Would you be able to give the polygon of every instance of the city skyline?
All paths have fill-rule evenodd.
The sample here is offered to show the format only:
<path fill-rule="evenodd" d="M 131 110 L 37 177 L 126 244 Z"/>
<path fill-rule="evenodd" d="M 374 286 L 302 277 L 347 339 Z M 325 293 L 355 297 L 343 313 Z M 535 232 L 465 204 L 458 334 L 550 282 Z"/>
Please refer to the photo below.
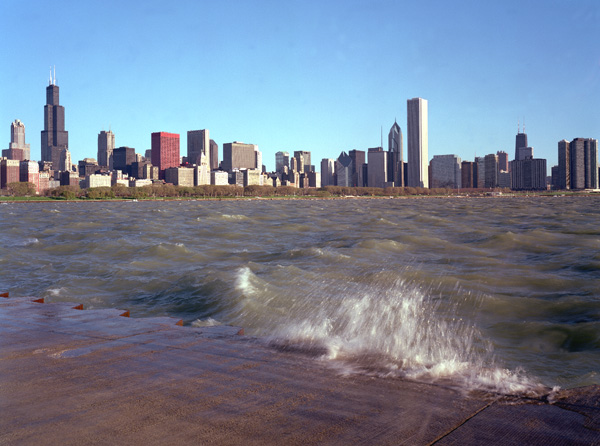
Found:
<path fill-rule="evenodd" d="M 25 124 L 33 158 L 40 158 L 39 134 L 44 124 L 40 106 L 40 88 L 47 85 L 48 67 L 56 65 L 56 84 L 62 87 L 60 105 L 66 108 L 65 128 L 69 131 L 69 148 L 73 161 L 95 156 L 99 131 L 112 129 L 120 146 L 133 147 L 142 154 L 151 147 L 151 132 L 163 131 L 185 135 L 188 130 L 208 129 L 219 146 L 236 140 L 258 145 L 268 170 L 275 170 L 275 152 L 311 151 L 314 161 L 337 156 L 341 151 L 363 150 L 380 145 L 381 127 L 388 129 L 395 119 L 403 130 L 405 148 L 407 144 L 405 100 L 419 96 L 429 101 L 429 161 L 434 155 L 455 154 L 466 160 L 503 150 L 511 154 L 518 122 L 524 124 L 537 157 L 548 159 L 548 169 L 557 163 L 557 141 L 600 136 L 600 54 L 591 25 L 600 19 L 600 8 L 595 1 L 553 2 L 540 6 L 509 1 L 497 5 L 426 3 L 422 5 L 350 2 L 342 12 L 335 2 L 306 9 L 298 2 L 275 6 L 260 2 L 228 9 L 227 22 L 221 19 L 225 6 L 183 2 L 165 12 L 155 1 L 141 8 L 109 2 L 75 5 L 58 1 L 50 11 L 40 2 L 27 2 L 17 12 L 7 4 L 0 7 L 3 16 L 12 17 L 4 31 L 8 35 L 19 35 L 20 67 L 4 66 L 0 93 L 0 120 L 6 128 L 17 118 Z M 254 33 L 226 32 L 228 22 L 253 24 Z M 201 12 L 207 19 L 202 33 L 194 27 L 192 18 Z M 58 26 L 51 36 L 42 35 L 40 23 L 50 21 Z M 108 23 L 104 32 L 89 31 L 96 22 Z M 580 70 L 558 70 L 559 64 L 584 67 Z M 160 23 L 177 33 L 155 32 Z M 391 11 L 402 12 L 403 21 L 396 23 Z M 170 54 L 163 64 L 155 64 L 161 54 Z M 31 33 L 17 33 L 25 24 Z M 5 132 L 3 147 L 8 147 L 9 135 Z M 557 33 L 556 29 L 570 29 L 569 33 Z"/>

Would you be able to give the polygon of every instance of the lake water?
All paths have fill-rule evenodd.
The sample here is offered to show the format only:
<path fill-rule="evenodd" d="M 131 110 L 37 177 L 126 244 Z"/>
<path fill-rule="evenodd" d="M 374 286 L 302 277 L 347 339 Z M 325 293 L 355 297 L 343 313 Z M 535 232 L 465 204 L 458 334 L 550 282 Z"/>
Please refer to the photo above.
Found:
<path fill-rule="evenodd" d="M 11 203 L 0 205 L 0 291 L 9 291 L 11 295 L 44 297 L 49 301 L 82 302 L 86 308 L 128 308 L 134 317 L 167 315 L 184 320 L 189 325 L 229 324 L 244 327 L 247 336 L 328 363 L 342 374 L 363 373 L 387 378 L 400 377 L 429 381 L 449 381 L 470 389 L 487 389 L 508 393 L 536 393 L 543 386 L 568 388 L 600 382 L 600 197 L 535 197 L 527 198 L 460 198 L 224 201 Z"/>

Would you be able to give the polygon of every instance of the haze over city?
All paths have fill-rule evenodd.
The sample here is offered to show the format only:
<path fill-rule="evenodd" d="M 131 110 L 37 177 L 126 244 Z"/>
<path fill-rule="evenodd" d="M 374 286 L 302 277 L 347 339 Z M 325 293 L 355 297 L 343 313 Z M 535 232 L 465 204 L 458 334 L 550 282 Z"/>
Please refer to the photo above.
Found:
<path fill-rule="evenodd" d="M 19 118 L 25 125 L 33 159 L 39 159 L 44 101 L 50 66 L 55 66 L 73 161 L 96 155 L 98 132 L 110 129 L 116 134 L 116 146 L 134 147 L 139 154 L 150 148 L 150 133 L 162 131 L 184 134 L 189 130 L 208 128 L 218 145 L 237 140 L 259 145 L 268 171 L 274 169 L 276 151 L 309 150 L 314 160 L 337 157 L 341 151 L 379 146 L 396 118 L 402 129 L 406 148 L 406 100 L 418 96 L 429 101 L 429 155 L 455 154 L 466 160 L 501 150 L 512 154 L 518 121 L 525 126 L 536 157 L 548 159 L 548 170 L 557 163 L 557 142 L 563 139 L 596 138 L 600 135 L 600 51 L 594 29 L 600 18 L 600 7 L 596 1 L 502 2 L 495 4 L 430 2 L 330 2 L 324 3 L 284 2 L 177 3 L 147 2 L 142 7 L 116 2 L 36 2 L 2 3 L 4 53 L 0 94 L 0 134 L 8 145 L 10 123 Z"/>

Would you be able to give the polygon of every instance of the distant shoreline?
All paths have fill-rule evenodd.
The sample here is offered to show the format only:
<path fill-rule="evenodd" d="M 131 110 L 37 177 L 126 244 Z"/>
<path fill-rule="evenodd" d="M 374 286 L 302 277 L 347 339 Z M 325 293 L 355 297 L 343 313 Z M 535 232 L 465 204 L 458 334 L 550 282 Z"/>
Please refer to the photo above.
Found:
<path fill-rule="evenodd" d="M 130 198 L 110 198 L 94 199 L 80 198 L 70 199 L 46 197 L 0 197 L 0 204 L 19 203 L 87 203 L 110 202 L 162 202 L 185 201 L 269 201 L 277 200 L 288 201 L 357 200 L 374 200 L 437 199 L 458 199 L 477 198 L 481 199 L 490 198 L 539 198 L 563 198 L 568 197 L 587 198 L 600 196 L 598 193 L 578 192 L 556 193 L 541 192 L 537 193 L 498 194 L 494 195 L 488 194 L 462 195 L 458 194 L 450 195 L 413 195 L 391 196 L 333 196 L 329 197 L 315 196 L 281 196 L 213 197 L 158 197 L 134 199 Z"/>

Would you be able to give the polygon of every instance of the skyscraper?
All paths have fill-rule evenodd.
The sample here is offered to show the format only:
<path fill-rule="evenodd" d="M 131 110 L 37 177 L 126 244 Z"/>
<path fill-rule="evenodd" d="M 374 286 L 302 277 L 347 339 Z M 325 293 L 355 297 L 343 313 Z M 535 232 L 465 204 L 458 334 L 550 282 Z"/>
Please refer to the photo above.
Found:
<path fill-rule="evenodd" d="M 63 151 L 68 151 L 68 133 L 65 129 L 65 114 L 64 107 L 59 105 L 59 88 L 56 84 L 55 72 L 54 77 L 50 77 L 49 84 L 46 90 L 46 104 L 44 107 L 44 129 L 41 133 L 41 161 L 51 161 L 55 171 L 60 170 L 61 154 L 63 160 L 67 159 L 66 154 L 62 154 Z"/>
<path fill-rule="evenodd" d="M 9 148 L 2 151 L 2 156 L 12 160 L 17 160 L 21 161 L 30 159 L 30 145 L 25 143 L 25 125 L 19 120 L 15 120 L 11 125 L 11 141 L 9 144 Z"/>
<path fill-rule="evenodd" d="M 108 132 L 102 130 L 98 135 L 98 145 L 97 160 L 99 165 L 112 169 L 112 160 L 113 152 L 115 148 L 115 136 L 113 132 L 109 130 Z"/>
<path fill-rule="evenodd" d="M 571 187 L 571 176 L 570 157 L 569 142 L 564 139 L 558 142 L 558 175 L 556 187 L 561 190 L 570 189 Z"/>
<path fill-rule="evenodd" d="M 235 141 L 237 142 L 223 144 L 223 154 L 222 169 L 230 172 L 236 169 L 256 169 L 261 167 L 257 165 L 257 157 L 258 147 L 253 144 L 247 144 Z"/>
<path fill-rule="evenodd" d="M 575 138 L 569 145 L 571 175 L 571 189 L 594 189 L 598 188 L 598 163 L 597 140 L 589 138 Z"/>
<path fill-rule="evenodd" d="M 485 173 L 484 188 L 494 188 L 498 186 L 498 155 L 494 154 L 489 154 L 484 157 L 484 167 Z"/>
<path fill-rule="evenodd" d="M 368 180 L 368 187 L 385 188 L 388 176 L 387 173 L 388 169 L 387 160 L 387 152 L 383 151 L 383 147 L 377 147 L 375 148 L 369 148 L 367 153 L 368 159 L 367 165 L 368 171 L 367 182 Z M 339 175 L 338 177 L 338 185 L 339 183 Z"/>
<path fill-rule="evenodd" d="M 350 150 L 348 153 L 352 160 L 352 187 L 366 187 L 367 170 L 366 157 L 365 151 L 357 150 Z"/>
<path fill-rule="evenodd" d="M 464 188 L 470 189 L 474 187 L 474 163 L 467 161 L 462 161 L 461 166 L 461 187 Z"/>
<path fill-rule="evenodd" d="M 214 140 L 210 139 L 210 171 L 217 170 L 219 167 L 218 145 Z"/>
<path fill-rule="evenodd" d="M 388 181 L 393 182 L 395 187 L 404 187 L 403 162 L 403 140 L 401 128 L 395 121 L 388 135 Z"/>
<path fill-rule="evenodd" d="M 290 159 L 289 157 L 289 153 L 285 151 L 278 151 L 275 155 L 276 172 L 283 173 L 285 168 L 289 169 L 289 163 Z"/>
<path fill-rule="evenodd" d="M 430 163 L 431 167 L 431 186 L 434 188 L 462 188 L 461 165 L 461 158 L 455 155 L 434 155 Z"/>
<path fill-rule="evenodd" d="M 524 159 L 525 152 L 521 150 L 528 147 L 527 135 L 524 128 L 522 134 L 520 130 L 520 125 L 518 125 L 518 132 L 516 136 L 515 143 L 515 157 L 514 159 L 518 161 Z"/>
<path fill-rule="evenodd" d="M 508 172 L 509 170 L 509 164 L 508 153 L 503 151 L 497 151 L 498 161 L 498 171 L 501 172 Z"/>
<path fill-rule="evenodd" d="M 297 160 L 298 164 L 298 171 L 303 172 L 308 172 L 312 170 L 311 165 L 311 151 L 294 151 L 294 156 Z M 301 158 L 304 161 L 300 162 Z"/>
<path fill-rule="evenodd" d="M 164 180 L 164 170 L 170 167 L 178 167 L 180 164 L 180 135 L 178 134 L 163 132 L 156 132 L 151 134 L 151 161 L 153 165 L 158 167 L 159 171 L 159 178 Z"/>
<path fill-rule="evenodd" d="M 113 169 L 122 171 L 125 174 L 129 176 L 135 176 L 132 170 L 132 164 L 136 162 L 136 158 L 135 149 L 130 147 L 119 147 L 113 151 Z"/>
<path fill-rule="evenodd" d="M 474 179 L 473 183 L 475 188 L 481 189 L 485 187 L 485 157 L 475 157 L 474 164 Z"/>
<path fill-rule="evenodd" d="M 321 187 L 329 186 L 333 186 L 335 182 L 334 180 L 335 164 L 336 160 L 324 158 L 321 162 Z"/>
<path fill-rule="evenodd" d="M 420 98 L 414 98 L 407 101 L 407 130 L 408 134 L 407 138 L 408 144 L 407 154 L 408 162 L 408 174 L 407 185 L 411 187 L 428 187 L 428 104 L 427 100 Z"/>
<path fill-rule="evenodd" d="M 208 128 L 203 130 L 187 131 L 187 157 L 188 163 L 193 164 L 210 166 L 210 141 L 209 132 Z"/>
<path fill-rule="evenodd" d="M 338 186 L 348 187 L 352 187 L 352 158 L 346 154 L 343 150 L 335 162 L 335 169 L 337 181 Z"/>

